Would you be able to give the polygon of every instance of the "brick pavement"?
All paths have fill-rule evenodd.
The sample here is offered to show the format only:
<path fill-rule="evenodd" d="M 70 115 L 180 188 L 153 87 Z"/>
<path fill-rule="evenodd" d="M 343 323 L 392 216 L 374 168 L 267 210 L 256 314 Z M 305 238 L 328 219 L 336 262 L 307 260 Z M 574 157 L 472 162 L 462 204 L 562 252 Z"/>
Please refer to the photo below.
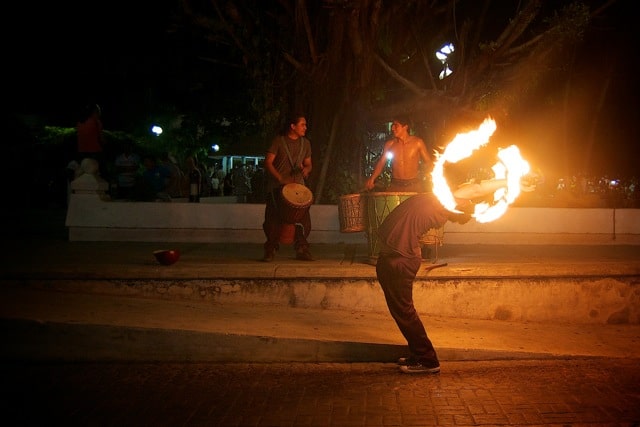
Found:
<path fill-rule="evenodd" d="M 1 407 L 5 425 L 36 426 L 53 425 L 76 426 L 345 426 L 427 426 L 442 425 L 465 426 L 477 425 L 578 426 L 640 426 L 640 360 L 640 356 L 628 359 L 603 357 L 532 360 L 443 361 L 441 374 L 433 376 L 410 376 L 399 374 L 394 364 L 372 363 L 217 364 L 210 363 L 58 363 L 51 361 L 27 363 L 0 363 L 2 386 Z M 167 272 L 182 277 L 185 268 L 195 269 L 185 260 Z M 50 338 L 39 342 L 38 352 L 63 341 Z M 198 253 L 203 269 L 211 269 L 212 256 Z M 136 273 L 155 267 L 135 261 Z M 633 348 L 639 342 L 632 336 L 621 344 Z M 61 252 L 74 269 L 78 259 Z M 552 330 L 555 340 L 567 340 L 556 328 Z M 34 262 L 28 269 L 42 268 L 40 262 Z M 118 333 L 125 340 L 136 340 L 130 335 Z M 128 263 L 117 258 L 119 270 Z M 584 257 L 579 257 L 583 267 L 590 265 Z M 40 242 L 31 249 L 47 249 Z M 616 257 L 607 249 L 607 259 Z M 97 266 L 89 263 L 92 275 Z M 633 266 L 637 265 L 637 255 L 633 256 Z"/>
<path fill-rule="evenodd" d="M 443 362 L 440 375 L 412 376 L 400 374 L 394 364 L 369 363 L 355 364 L 170 364 L 104 364 L 100 363 L 80 364 L 48 363 L 26 364 L 2 364 L 2 397 L 4 420 L 15 420 L 13 425 L 118 426 L 421 426 L 533 425 L 562 426 L 640 426 L 640 367 L 639 360 L 591 358 L 583 359 Z"/>

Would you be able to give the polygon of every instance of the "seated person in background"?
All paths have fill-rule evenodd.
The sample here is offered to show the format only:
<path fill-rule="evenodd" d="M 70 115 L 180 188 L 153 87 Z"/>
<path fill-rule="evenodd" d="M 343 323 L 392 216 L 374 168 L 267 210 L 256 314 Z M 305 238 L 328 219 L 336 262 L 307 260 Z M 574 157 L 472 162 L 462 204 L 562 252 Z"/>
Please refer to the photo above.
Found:
<path fill-rule="evenodd" d="M 231 196 L 233 193 L 233 186 L 234 188 L 233 179 L 233 175 L 231 171 L 230 171 L 225 174 L 225 175 L 222 182 L 223 188 L 223 196 Z"/>
<path fill-rule="evenodd" d="M 220 194 L 220 187 L 221 189 L 220 181 L 217 175 L 214 170 L 210 177 L 211 193 L 212 196 L 219 196 Z"/>
<path fill-rule="evenodd" d="M 246 203 L 251 193 L 250 179 L 247 173 L 246 166 L 243 164 L 239 164 L 234 168 L 232 177 L 233 181 L 233 194 L 236 195 L 237 201 L 239 203 Z"/>
<path fill-rule="evenodd" d="M 170 198 L 166 191 L 168 181 L 170 177 L 170 173 L 167 168 L 157 163 L 156 159 L 152 156 L 145 156 L 143 159 L 144 171 L 143 169 L 141 184 L 136 199 L 150 201 L 159 199 L 164 200 L 170 200 Z"/>
<path fill-rule="evenodd" d="M 202 176 L 201 166 L 195 156 L 187 156 L 185 159 L 185 171 L 183 175 L 183 180 L 181 186 L 183 194 L 187 197 L 199 200 L 199 199 L 203 193 Z M 193 183 L 192 180 L 196 180 Z"/>
<path fill-rule="evenodd" d="M 160 158 L 159 164 L 169 171 L 169 177 L 167 180 L 165 191 L 172 198 L 186 197 L 182 190 L 182 182 L 184 178 L 184 174 L 176 162 L 168 152 L 164 152 Z"/>
<path fill-rule="evenodd" d="M 134 191 L 138 177 L 139 177 L 138 172 L 140 165 L 140 156 L 133 152 L 133 147 L 131 143 L 126 143 L 121 154 L 116 157 L 115 164 L 117 176 L 118 194 L 118 198 L 125 199 L 132 199 L 134 196 Z"/>

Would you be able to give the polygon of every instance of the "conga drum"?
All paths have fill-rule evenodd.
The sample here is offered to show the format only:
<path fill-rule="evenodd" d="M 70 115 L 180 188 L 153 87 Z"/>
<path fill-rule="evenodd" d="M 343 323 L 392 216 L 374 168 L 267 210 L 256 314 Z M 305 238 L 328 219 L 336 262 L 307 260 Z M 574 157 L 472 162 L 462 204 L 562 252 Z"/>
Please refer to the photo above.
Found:
<path fill-rule="evenodd" d="M 339 200 L 338 211 L 339 215 L 340 231 L 344 233 L 359 232 L 365 231 L 365 209 L 366 211 L 365 198 L 359 193 L 340 196 Z"/>
<path fill-rule="evenodd" d="M 291 224 L 296 224 L 301 220 L 313 202 L 313 195 L 310 189 L 302 184 L 294 183 L 290 183 L 283 186 L 281 190 L 281 197 L 279 209 L 282 221 Z"/>
<path fill-rule="evenodd" d="M 378 255 L 380 248 L 377 233 L 378 228 L 392 210 L 405 200 L 414 195 L 419 194 L 414 192 L 375 192 L 367 194 L 367 213 L 366 222 L 369 257 L 374 259 Z"/>

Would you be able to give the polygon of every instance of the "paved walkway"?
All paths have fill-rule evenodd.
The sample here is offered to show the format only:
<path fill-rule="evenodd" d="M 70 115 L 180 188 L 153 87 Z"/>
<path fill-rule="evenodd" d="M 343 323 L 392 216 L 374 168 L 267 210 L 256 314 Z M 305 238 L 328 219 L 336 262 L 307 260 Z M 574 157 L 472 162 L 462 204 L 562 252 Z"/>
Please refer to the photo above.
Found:
<path fill-rule="evenodd" d="M 14 425 L 29 426 L 54 425 L 77 426 L 245 426 L 264 427 L 283 426 L 536 426 L 640 426 L 640 365 L 637 360 L 613 359 L 569 359 L 565 360 L 527 360 L 443 362 L 441 374 L 425 376 L 401 375 L 393 364 L 370 363 L 358 364 L 316 364 L 312 363 L 260 364 L 142 363 L 108 364 L 5 364 L 1 366 L 3 417 Z"/>
<path fill-rule="evenodd" d="M 180 280 L 256 280 L 269 277 L 375 278 L 375 272 L 358 248 L 339 244 L 313 247 L 318 261 L 310 263 L 294 261 L 292 248 L 284 247 L 273 264 L 259 262 L 260 245 L 235 245 L 179 244 L 182 256 L 177 264 L 167 267 L 156 264 L 151 251 L 168 246 L 160 243 L 67 242 L 58 239 L 5 239 L 0 258 L 0 329 L 5 340 L 2 362 L 4 416 L 20 425 L 82 425 L 159 426 L 393 426 L 471 425 L 640 426 L 640 326 L 627 324 L 593 325 L 542 324 L 426 317 L 424 321 L 441 357 L 442 372 L 436 375 L 410 376 L 399 373 L 392 360 L 404 351 L 404 344 L 390 318 L 382 313 L 288 309 L 242 304 L 227 306 L 204 304 L 174 294 L 164 299 L 126 296 L 129 286 Z M 601 277 L 604 273 L 634 281 L 640 274 L 640 250 L 626 246 L 586 247 L 445 247 L 439 255 L 441 266 L 428 272 L 431 262 L 423 263 L 423 274 L 447 278 L 564 276 Z M 231 339 L 253 352 L 237 361 L 235 352 L 221 353 Z M 100 350 L 101 358 L 90 357 L 104 341 L 119 344 Z M 17 357 L 13 352 L 26 351 L 29 357 Z M 296 351 L 305 355 L 289 362 Z M 18 349 L 8 342 L 25 345 Z"/>

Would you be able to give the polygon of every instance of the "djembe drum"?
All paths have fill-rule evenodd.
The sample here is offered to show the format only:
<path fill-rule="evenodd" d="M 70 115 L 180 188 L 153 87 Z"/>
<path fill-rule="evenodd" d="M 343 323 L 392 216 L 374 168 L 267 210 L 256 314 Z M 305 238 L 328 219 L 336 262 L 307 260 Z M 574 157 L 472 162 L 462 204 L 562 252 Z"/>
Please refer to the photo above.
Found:
<path fill-rule="evenodd" d="M 295 238 L 295 228 L 307 212 L 313 201 L 313 195 L 310 189 L 302 184 L 294 183 L 290 183 L 285 185 L 281 188 L 279 202 L 279 211 L 283 224 L 281 228 L 280 238 L 280 242 L 286 244 L 293 243 Z"/>

